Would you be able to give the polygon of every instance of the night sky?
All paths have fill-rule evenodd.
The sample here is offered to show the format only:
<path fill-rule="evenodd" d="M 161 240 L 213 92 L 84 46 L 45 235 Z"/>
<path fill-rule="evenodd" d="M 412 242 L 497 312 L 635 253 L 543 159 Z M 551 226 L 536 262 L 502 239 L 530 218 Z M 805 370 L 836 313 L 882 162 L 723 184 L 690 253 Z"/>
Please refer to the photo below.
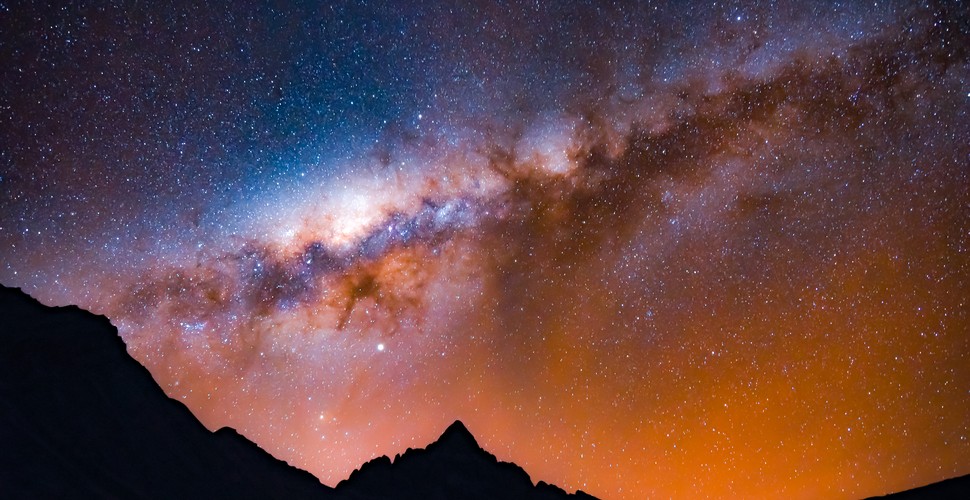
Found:
<path fill-rule="evenodd" d="M 456 419 L 463 420 L 485 448 L 541 480 L 611 499 L 675 496 L 855 497 L 886 493 L 970 472 L 970 8 L 958 2 L 915 6 L 912 2 L 572 3 L 234 2 L 226 9 L 154 2 L 0 3 L 0 283 L 22 287 L 48 304 L 76 304 L 108 316 L 169 395 L 184 402 L 209 427 L 233 426 L 272 453 L 334 485 L 367 459 L 428 444 Z"/>

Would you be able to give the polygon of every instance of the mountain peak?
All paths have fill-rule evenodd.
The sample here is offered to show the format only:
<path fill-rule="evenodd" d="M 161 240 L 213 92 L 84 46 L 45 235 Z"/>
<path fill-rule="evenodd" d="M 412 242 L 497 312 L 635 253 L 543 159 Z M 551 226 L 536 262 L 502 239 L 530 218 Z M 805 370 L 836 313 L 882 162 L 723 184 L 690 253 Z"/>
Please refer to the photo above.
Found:
<path fill-rule="evenodd" d="M 456 420 L 443 432 L 439 438 L 433 445 L 441 446 L 453 449 L 461 448 L 465 449 L 480 450 L 481 448 L 473 435 L 460 420 Z"/>
<path fill-rule="evenodd" d="M 501 462 L 482 448 L 462 422 L 456 420 L 427 449 L 410 449 L 393 462 L 386 456 L 369 461 L 334 490 L 320 483 L 315 477 L 281 462 L 228 426 L 210 433 L 180 401 L 168 398 L 146 369 L 129 356 L 119 333 L 104 316 L 97 316 L 76 307 L 49 308 L 19 290 L 0 287 L 0 316 L 5 322 L 0 332 L 0 404 L 11 411 L 0 412 L 0 440 L 11 453 L 0 454 L 0 469 L 22 480 L 11 488 L 4 484 L 0 488 L 7 497 L 161 497 L 317 498 L 342 500 L 465 498 L 471 500 L 514 498 L 545 500 L 571 498 L 562 490 L 542 483 L 534 485 L 526 472 L 515 464 Z"/>
<path fill-rule="evenodd" d="M 377 499 L 394 498 L 403 500 L 437 498 L 466 498 L 472 500 L 489 500 L 499 498 L 515 498 L 540 500 L 587 499 L 595 498 L 581 491 L 569 494 L 560 488 L 543 482 L 533 483 L 528 473 L 516 464 L 497 460 L 495 456 L 480 447 L 472 434 L 461 421 L 455 421 L 441 435 L 439 439 L 423 449 L 410 449 L 392 460 L 386 456 L 375 458 L 352 473 L 348 479 L 339 483 L 336 488 L 337 495 L 357 499 Z"/>

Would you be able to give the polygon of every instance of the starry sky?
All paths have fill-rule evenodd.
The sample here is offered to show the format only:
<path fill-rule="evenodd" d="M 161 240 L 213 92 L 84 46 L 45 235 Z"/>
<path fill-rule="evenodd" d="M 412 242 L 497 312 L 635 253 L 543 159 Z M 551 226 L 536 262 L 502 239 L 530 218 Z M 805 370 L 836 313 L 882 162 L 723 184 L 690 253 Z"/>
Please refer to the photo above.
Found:
<path fill-rule="evenodd" d="M 970 472 L 970 9 L 960 2 L 460 2 L 232 2 L 226 7 L 133 2 L 2 2 L 0 10 L 0 283 L 22 288 L 49 304 L 78 304 L 112 319 L 136 359 L 209 427 L 234 426 L 267 450 L 333 485 L 367 459 L 430 443 L 455 419 L 463 420 L 484 447 L 542 480 L 614 500 L 651 496 L 856 497 L 886 493 Z"/>

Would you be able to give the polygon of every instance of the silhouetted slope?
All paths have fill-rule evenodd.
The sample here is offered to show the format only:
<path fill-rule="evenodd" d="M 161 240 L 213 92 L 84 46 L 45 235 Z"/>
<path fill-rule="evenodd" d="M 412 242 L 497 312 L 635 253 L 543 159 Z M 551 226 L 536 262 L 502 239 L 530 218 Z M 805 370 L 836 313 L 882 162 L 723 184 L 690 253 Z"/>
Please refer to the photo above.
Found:
<path fill-rule="evenodd" d="M 970 499 L 970 474 L 953 478 L 912 489 L 879 497 L 871 497 L 871 499 L 900 500 L 917 500 L 922 499 L 951 500 L 961 500 Z"/>
<path fill-rule="evenodd" d="M 310 474 L 282 463 L 230 428 L 211 433 L 180 403 L 167 397 L 145 368 L 129 357 L 116 329 L 104 318 L 73 307 L 47 308 L 17 289 L 0 288 L 0 497 L 7 498 L 331 498 L 333 492 Z"/>
<path fill-rule="evenodd" d="M 372 460 L 351 474 L 350 478 L 337 484 L 336 491 L 345 499 L 449 499 L 460 498 L 469 500 L 503 498 L 532 499 L 594 498 L 580 491 L 571 496 L 560 488 L 540 482 L 535 486 L 526 472 L 515 464 L 497 461 L 494 456 L 480 448 L 472 434 L 457 420 L 444 432 L 440 438 L 425 449 L 409 449 L 393 461 L 384 456 Z"/>
<path fill-rule="evenodd" d="M 145 368 L 129 356 L 115 328 L 104 318 L 74 307 L 48 308 L 18 290 L 0 286 L 0 498 L 270 498 L 425 499 L 592 498 L 585 494 L 569 495 L 559 488 L 543 483 L 534 486 L 526 472 L 514 464 L 501 462 L 481 448 L 460 421 L 449 427 L 438 441 L 421 450 L 409 450 L 392 464 L 386 456 L 369 462 L 335 490 L 321 484 L 314 476 L 276 459 L 228 427 L 210 433 L 183 404 L 167 397 Z"/>
<path fill-rule="evenodd" d="M 393 460 L 382 456 L 365 464 L 334 489 L 321 484 L 313 475 L 279 461 L 231 428 L 209 432 L 184 405 L 167 397 L 146 369 L 129 356 L 117 331 L 106 319 L 74 307 L 48 308 L 16 289 L 0 286 L 0 498 L 335 498 L 351 500 L 378 499 L 542 499 L 593 498 L 580 491 L 573 495 L 543 482 L 533 485 L 527 473 L 515 464 L 502 462 L 481 448 L 463 424 L 457 421 L 425 449 L 410 449 Z M 970 498 L 970 474 L 879 498 L 895 500 L 923 498 Z"/>

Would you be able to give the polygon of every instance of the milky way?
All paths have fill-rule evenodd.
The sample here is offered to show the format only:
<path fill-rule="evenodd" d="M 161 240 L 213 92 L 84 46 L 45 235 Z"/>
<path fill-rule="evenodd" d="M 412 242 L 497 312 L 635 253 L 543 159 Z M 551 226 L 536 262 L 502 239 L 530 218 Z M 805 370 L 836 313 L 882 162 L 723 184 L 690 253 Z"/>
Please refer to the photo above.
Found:
<path fill-rule="evenodd" d="M 970 64 L 970 18 L 961 3 L 655 5 L 458 3 L 407 6 L 377 2 L 306 6 L 235 5 L 229 10 L 143 6 L 0 6 L 3 72 L 0 94 L 0 280 L 55 304 L 75 303 L 107 316 L 166 391 L 183 402 L 210 427 L 233 426 L 274 454 L 334 485 L 365 460 L 428 443 L 459 418 L 501 459 L 518 462 L 538 479 L 608 498 L 683 496 L 857 497 L 884 493 L 970 472 Z"/>

